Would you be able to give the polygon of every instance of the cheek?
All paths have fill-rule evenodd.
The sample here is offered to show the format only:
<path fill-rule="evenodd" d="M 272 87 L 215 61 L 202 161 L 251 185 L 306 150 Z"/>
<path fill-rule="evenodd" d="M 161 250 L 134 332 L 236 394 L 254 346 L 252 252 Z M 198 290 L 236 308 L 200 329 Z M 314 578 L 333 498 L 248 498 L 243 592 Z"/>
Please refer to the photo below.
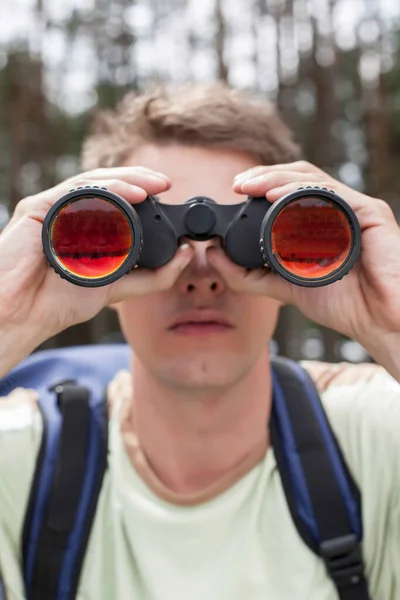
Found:
<path fill-rule="evenodd" d="M 250 296 L 249 300 L 246 304 L 245 313 L 243 321 L 248 330 L 249 337 L 257 338 L 261 340 L 270 339 L 274 332 L 277 322 L 281 304 L 277 301 L 267 298 L 255 296 Z"/>
<path fill-rule="evenodd" d="M 162 315 L 162 305 L 156 296 L 148 295 L 121 303 L 117 308 L 121 328 L 128 342 L 133 343 L 136 339 L 152 338 L 152 331 L 157 332 L 157 326 L 161 319 Z"/>

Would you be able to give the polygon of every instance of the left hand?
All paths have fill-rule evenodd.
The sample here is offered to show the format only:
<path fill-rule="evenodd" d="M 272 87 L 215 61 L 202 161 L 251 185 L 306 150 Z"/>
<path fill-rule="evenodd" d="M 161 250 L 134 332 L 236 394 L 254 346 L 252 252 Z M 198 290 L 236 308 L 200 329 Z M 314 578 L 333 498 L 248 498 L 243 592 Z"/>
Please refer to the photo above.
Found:
<path fill-rule="evenodd" d="M 317 323 L 337 331 L 367 346 L 366 340 L 371 336 L 400 333 L 400 230 L 390 206 L 382 200 L 368 196 L 352 189 L 333 178 L 317 167 L 305 161 L 294 163 L 257 167 L 244 172 L 235 178 L 233 188 L 235 192 L 257 197 L 265 195 L 271 203 L 302 186 L 315 185 L 333 190 L 345 199 L 357 215 L 362 233 L 361 251 L 356 266 L 341 280 L 321 288 L 307 288 L 292 284 L 265 268 L 249 271 L 232 263 L 222 251 L 217 249 L 209 252 L 210 260 L 221 273 L 230 288 L 236 291 L 265 295 L 295 306 L 306 316 Z"/>

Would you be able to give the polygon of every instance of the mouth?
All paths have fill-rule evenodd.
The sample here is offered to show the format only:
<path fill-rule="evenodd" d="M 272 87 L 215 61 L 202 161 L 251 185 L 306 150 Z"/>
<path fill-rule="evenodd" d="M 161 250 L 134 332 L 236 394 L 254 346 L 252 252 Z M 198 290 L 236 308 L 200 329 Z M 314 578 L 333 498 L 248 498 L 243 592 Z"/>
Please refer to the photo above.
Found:
<path fill-rule="evenodd" d="M 201 312 L 187 314 L 173 323 L 168 329 L 175 334 L 186 335 L 207 335 L 225 333 L 233 329 L 234 329 L 233 325 L 226 319 L 209 311 L 204 311 L 204 314 Z"/>

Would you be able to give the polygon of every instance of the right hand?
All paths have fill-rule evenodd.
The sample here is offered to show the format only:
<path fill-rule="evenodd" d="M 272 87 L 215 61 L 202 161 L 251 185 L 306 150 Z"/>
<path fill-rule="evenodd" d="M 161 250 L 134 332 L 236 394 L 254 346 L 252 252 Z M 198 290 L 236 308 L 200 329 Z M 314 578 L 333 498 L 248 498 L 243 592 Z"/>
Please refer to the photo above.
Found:
<path fill-rule="evenodd" d="M 171 182 L 167 176 L 143 167 L 136 166 L 93 170 L 76 176 L 48 190 L 20 201 L 10 221 L 0 236 L 0 327 L 13 331 L 23 331 L 30 327 L 37 331 L 42 339 L 38 340 L 38 345 L 50 337 L 71 326 L 88 320 L 93 317 L 105 306 L 147 293 L 166 290 L 173 285 L 182 270 L 191 259 L 191 249 L 187 246 L 181 248 L 167 265 L 155 270 L 135 269 L 112 284 L 97 288 L 86 288 L 74 285 L 62 279 L 47 264 L 42 249 L 41 231 L 44 219 L 51 206 L 72 188 L 88 185 L 103 186 L 123 197 L 132 204 L 143 201 L 147 196 L 161 193 L 171 187 Z"/>

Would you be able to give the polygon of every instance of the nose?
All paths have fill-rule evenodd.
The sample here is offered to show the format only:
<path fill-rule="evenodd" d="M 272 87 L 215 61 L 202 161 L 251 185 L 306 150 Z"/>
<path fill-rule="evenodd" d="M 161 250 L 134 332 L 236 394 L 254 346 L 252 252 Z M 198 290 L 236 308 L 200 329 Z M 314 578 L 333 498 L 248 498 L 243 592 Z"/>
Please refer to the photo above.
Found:
<path fill-rule="evenodd" d="M 192 259 L 182 273 L 177 283 L 178 287 L 180 293 L 186 295 L 191 294 L 193 295 L 198 294 L 204 296 L 216 296 L 222 294 L 226 289 L 226 285 L 223 279 L 217 270 L 208 260 L 207 251 L 208 247 L 218 246 L 219 242 L 215 239 L 203 242 L 199 242 L 186 239 L 185 242 L 191 245 L 194 251 Z"/>

